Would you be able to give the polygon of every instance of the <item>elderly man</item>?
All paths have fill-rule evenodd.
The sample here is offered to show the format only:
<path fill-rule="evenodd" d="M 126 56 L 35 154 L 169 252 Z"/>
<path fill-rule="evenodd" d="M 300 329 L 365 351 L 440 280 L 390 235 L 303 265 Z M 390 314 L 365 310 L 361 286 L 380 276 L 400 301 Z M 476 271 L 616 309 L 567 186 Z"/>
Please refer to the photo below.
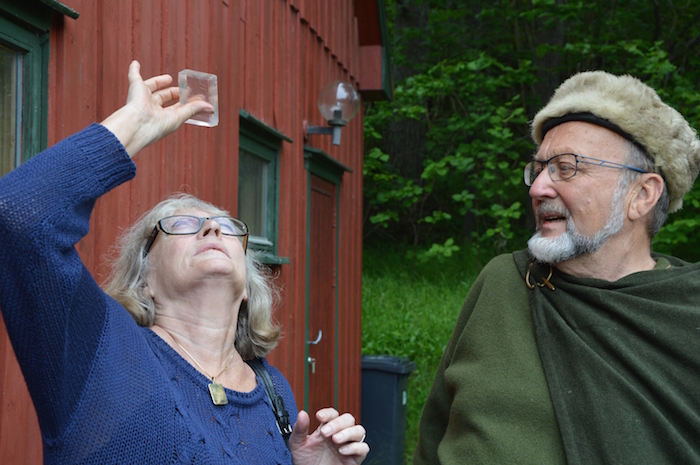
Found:
<path fill-rule="evenodd" d="M 565 81 L 533 121 L 532 136 L 539 149 L 525 168 L 524 180 L 529 189 L 538 229 L 525 250 L 497 257 L 486 266 L 471 289 L 440 364 L 421 419 L 420 441 L 414 457 L 414 464 L 512 463 L 523 464 L 665 464 L 700 463 L 700 266 L 651 252 L 652 239 L 665 221 L 667 213 L 679 210 L 700 169 L 700 140 L 679 112 L 666 105 L 651 88 L 631 76 L 614 76 L 604 72 L 580 73 Z"/>

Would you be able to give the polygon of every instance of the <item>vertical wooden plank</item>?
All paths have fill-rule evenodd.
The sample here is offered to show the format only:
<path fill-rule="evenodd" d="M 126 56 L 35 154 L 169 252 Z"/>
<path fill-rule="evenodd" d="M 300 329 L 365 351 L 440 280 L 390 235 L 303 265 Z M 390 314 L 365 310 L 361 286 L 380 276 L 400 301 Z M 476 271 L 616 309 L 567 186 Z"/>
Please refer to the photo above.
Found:
<path fill-rule="evenodd" d="M 293 76 L 290 70 L 292 61 L 288 23 L 290 11 L 284 0 L 275 0 L 271 21 L 272 37 L 271 42 L 272 46 L 270 58 L 271 62 L 270 66 L 273 77 L 271 84 L 273 91 L 273 115 L 272 120 L 277 128 L 285 134 L 291 134 L 291 124 L 290 105 L 294 97 L 291 93 Z M 282 76 L 285 78 L 273 78 Z"/>
<path fill-rule="evenodd" d="M 164 0 L 162 4 L 163 11 L 164 31 L 163 37 L 164 69 L 175 78 L 179 70 L 187 68 L 189 64 L 187 60 L 187 42 L 191 33 L 187 24 L 189 2 L 181 0 Z M 187 128 L 186 128 L 160 142 L 162 153 L 159 174 L 163 178 L 161 191 L 158 195 L 158 200 L 167 193 L 183 191 L 191 192 L 187 173 L 191 170 L 191 160 L 186 149 L 191 146 L 186 132 Z"/>
<path fill-rule="evenodd" d="M 261 66 L 262 45 L 260 41 L 260 2 L 248 2 L 247 7 L 247 12 L 246 23 L 248 27 L 246 35 L 246 71 L 244 108 L 252 114 L 260 116 L 262 110 L 260 84 L 262 71 Z"/>
<path fill-rule="evenodd" d="M 299 283 L 299 291 L 297 299 L 298 308 L 296 313 L 299 317 L 298 331 L 303 344 L 300 348 L 301 354 L 299 359 L 302 368 L 305 367 L 304 353 L 306 337 L 305 331 L 306 323 L 306 278 L 305 274 L 307 250 L 306 234 L 307 214 L 307 185 L 308 179 L 304 164 L 304 151 L 302 146 L 295 149 L 295 177 L 298 181 L 300 186 L 298 190 L 300 194 L 296 202 L 297 221 L 295 233 L 295 245 L 299 251 L 298 255 L 299 259 L 296 271 Z M 309 51 L 306 45 L 305 36 L 309 31 L 308 24 L 298 20 L 296 24 L 298 28 L 297 33 L 298 37 L 295 42 L 298 52 L 297 62 L 294 70 L 297 76 L 296 91 L 297 100 L 296 113 L 297 121 L 303 121 L 309 118 L 306 109 L 307 102 L 314 101 L 313 88 L 309 89 L 309 83 L 307 75 L 305 74 L 306 64 L 309 59 Z M 306 395 L 306 387 L 303 378 L 304 370 L 301 369 L 302 377 L 300 381 L 302 385 L 302 395 Z M 298 130 L 299 140 L 304 140 L 300 130 Z"/>
<path fill-rule="evenodd" d="M 317 38 L 319 33 L 318 27 L 319 28 L 321 4 L 324 3 L 323 0 L 306 0 L 307 5 L 311 6 L 307 9 L 307 13 L 309 16 L 309 24 L 316 35 Z"/>
<path fill-rule="evenodd" d="M 285 33 L 283 19 L 285 8 L 284 1 L 274 0 L 272 15 L 271 33 L 275 37 L 271 40 L 278 46 L 273 49 L 272 64 L 275 76 L 285 76 L 283 65 L 280 55 L 284 55 L 285 39 Z M 286 322 L 287 307 L 281 306 L 276 309 L 275 316 L 284 329 L 285 337 L 280 342 L 277 347 L 268 357 L 268 361 L 278 368 L 285 376 L 288 371 L 289 350 L 290 346 L 289 342 L 290 334 Z M 287 201 L 282 187 L 286 178 L 285 173 L 287 168 L 286 159 L 283 155 L 283 147 L 281 147 L 279 158 L 279 167 L 280 179 L 278 184 L 279 204 L 278 227 L 277 247 L 280 252 L 287 237 L 286 221 L 281 211 L 288 210 Z M 283 125 L 287 123 L 287 119 L 284 113 L 284 103 L 280 101 L 282 84 L 287 79 L 278 79 L 273 82 L 272 100 L 273 104 L 273 118 L 281 132 L 286 132 Z M 287 378 L 291 385 L 291 378 Z"/>
<path fill-rule="evenodd" d="M 238 55 L 241 65 L 238 67 L 240 95 L 240 108 L 250 111 L 247 95 L 248 74 L 250 73 L 250 64 L 247 59 L 249 51 L 248 45 L 250 40 L 249 37 L 251 33 L 248 18 L 248 0 L 242 0 L 240 4 L 240 26 L 238 36 Z"/>
<path fill-rule="evenodd" d="M 351 373 L 353 377 L 353 391 L 350 401 L 359 418 L 361 407 L 361 340 L 362 326 L 361 322 L 362 316 L 362 242 L 363 238 L 362 223 L 363 215 L 362 211 L 363 202 L 354 201 L 353 206 L 353 218 L 351 223 L 355 225 L 354 232 L 353 256 L 352 281 L 353 303 L 352 301 L 353 329 L 352 333 L 354 340 Z M 354 178 L 352 199 L 363 198 L 363 151 L 364 147 L 363 132 L 363 107 L 358 113 L 358 120 L 355 131 L 355 149 Z"/>
<path fill-rule="evenodd" d="M 299 16 L 301 20 L 302 23 L 307 23 L 308 26 L 309 19 L 307 13 L 307 3 L 312 0 L 298 0 L 297 2 L 299 10 Z"/>
<path fill-rule="evenodd" d="M 222 6 L 221 2 L 212 2 L 193 4 L 189 2 L 188 9 L 187 26 L 191 33 L 188 39 L 187 48 L 187 68 L 209 73 L 213 73 L 213 50 L 220 47 L 219 38 L 212 34 L 211 25 L 215 18 L 214 9 L 218 10 Z M 216 130 L 193 125 L 185 125 L 185 134 L 191 143 L 186 146 L 187 154 L 191 161 L 191 175 L 188 183 L 193 187 L 193 194 L 206 201 L 211 201 L 214 172 L 212 161 L 211 133 Z"/>
<path fill-rule="evenodd" d="M 287 162 L 290 174 L 286 188 L 292 204 L 290 209 L 293 213 L 288 222 L 291 236 L 288 240 L 289 244 L 288 250 L 295 253 L 294 269 L 292 270 L 295 287 L 295 295 L 289 310 L 290 324 L 294 325 L 296 345 L 294 363 L 297 373 L 295 377 L 298 399 L 303 402 L 306 389 L 304 382 L 305 353 L 306 299 L 306 261 L 307 177 L 304 165 L 303 134 L 303 122 L 307 114 L 305 110 L 308 97 L 306 93 L 306 81 L 304 72 L 308 51 L 305 45 L 304 37 L 308 30 L 308 26 L 302 22 L 300 13 L 291 14 L 290 28 L 293 58 L 290 72 L 294 77 L 291 92 L 294 97 L 294 103 L 291 107 L 292 132 L 298 142 L 289 148 L 289 158 Z"/>
<path fill-rule="evenodd" d="M 229 52 L 224 61 L 227 77 L 225 81 L 226 88 L 224 92 L 228 116 L 226 122 L 225 130 L 227 141 L 227 146 L 220 156 L 228 157 L 230 177 L 226 184 L 227 188 L 226 193 L 231 211 L 238 215 L 238 153 L 240 125 L 239 118 L 239 110 L 242 106 L 244 86 L 242 86 L 245 66 L 244 55 L 241 50 L 238 38 L 241 37 L 240 29 L 243 25 L 240 21 L 241 12 L 238 8 L 243 8 L 246 2 L 234 2 L 229 7 L 230 11 L 228 17 L 227 24 L 231 24 L 233 28 L 229 33 Z"/>
<path fill-rule="evenodd" d="M 197 181 L 195 174 L 195 155 L 191 149 L 192 147 L 196 147 L 195 132 L 193 127 L 186 125 L 179 132 L 180 142 L 178 148 L 185 163 L 184 167 L 178 169 L 184 169 L 184 186 L 180 186 L 178 190 L 187 192 L 199 197 L 203 194 L 198 190 Z M 199 52 L 194 52 L 193 42 L 197 41 L 196 37 L 201 31 L 193 29 L 193 20 L 194 10 L 199 9 L 197 5 L 181 0 L 180 6 L 185 12 L 184 22 L 185 26 L 184 44 L 182 39 L 178 39 L 178 46 L 183 48 L 185 53 L 185 60 L 183 68 L 190 69 L 196 69 L 198 65 L 205 60 L 201 58 L 192 55 Z M 181 7 L 184 2 L 184 8 Z"/>
<path fill-rule="evenodd" d="M 351 21 L 354 17 L 353 3 L 352 0 L 344 0 L 344 8 L 340 19 L 342 26 L 342 38 L 343 44 L 342 61 L 345 67 L 350 70 L 352 69 L 352 64 L 350 60 L 351 40 L 351 32 L 354 26 L 354 21 Z"/>
<path fill-rule="evenodd" d="M 278 3 L 277 0 L 260 2 L 260 16 L 259 21 L 261 48 L 261 52 L 260 89 L 259 87 L 261 105 L 260 112 L 257 116 L 267 124 L 273 127 L 278 127 L 274 119 L 274 93 L 275 81 L 282 77 L 274 75 L 274 65 L 275 47 L 280 45 L 275 42 L 275 25 L 273 19 L 274 10 Z"/>
<path fill-rule="evenodd" d="M 52 44 L 56 49 L 56 54 L 52 48 L 49 55 L 49 145 L 53 145 L 64 138 L 82 129 L 95 121 L 101 121 L 97 114 L 96 89 L 96 67 L 98 44 L 96 39 L 97 9 L 93 3 L 81 2 L 76 6 L 82 8 L 81 13 L 85 18 L 85 27 L 80 27 L 74 22 L 65 21 L 63 26 L 52 32 Z M 79 243 L 77 249 L 89 267 L 97 261 L 94 244 L 95 238 L 93 234 L 85 238 Z"/>
<path fill-rule="evenodd" d="M 323 87 L 335 79 L 334 59 L 330 55 L 330 51 L 324 47 L 322 43 L 318 43 L 316 49 L 316 56 L 322 72 L 318 73 L 320 80 L 318 83 L 319 93 Z M 324 151 L 332 156 L 338 151 L 331 144 L 331 137 L 327 136 L 321 139 L 321 146 Z"/>
<path fill-rule="evenodd" d="M 285 79 L 276 79 L 275 121 L 286 134 L 291 134 L 295 140 L 293 125 L 294 119 L 291 113 L 292 103 L 296 97 L 294 85 L 295 79 L 293 68 L 295 59 L 293 55 L 295 49 L 291 32 L 295 18 L 286 2 L 278 0 L 275 17 L 276 49 L 274 72 L 276 76 L 285 76 Z M 296 369 L 303 360 L 303 352 L 299 358 L 299 348 L 303 346 L 303 330 L 300 335 L 298 321 L 303 322 L 303 317 L 298 319 L 298 299 L 300 284 L 297 275 L 291 274 L 289 285 L 294 286 L 294 292 L 287 292 L 284 306 L 280 310 L 280 319 L 287 335 L 284 347 L 284 354 L 280 361 L 297 396 L 302 395 L 297 399 L 303 399 L 303 370 Z M 291 187 L 295 185 L 301 186 L 295 191 L 300 192 L 304 189 L 295 174 L 294 165 L 298 144 L 283 143 L 280 151 L 280 168 L 279 201 L 280 214 L 278 251 L 282 254 L 288 254 L 294 249 L 289 246 L 298 218 L 292 213 L 297 199 Z"/>
<path fill-rule="evenodd" d="M 359 69 L 360 65 L 359 54 L 359 42 L 357 22 L 357 18 L 353 17 L 352 39 L 352 47 L 353 52 L 352 54 L 354 58 L 352 61 L 352 66 L 351 70 L 355 70 L 356 71 L 351 71 L 351 75 L 358 79 L 359 75 Z"/>
<path fill-rule="evenodd" d="M 55 75 L 49 74 L 49 107 L 50 117 L 49 144 L 51 145 L 82 129 L 94 121 L 101 121 L 96 102 L 97 70 L 97 62 L 100 45 L 96 38 L 98 9 L 94 2 L 85 0 L 77 3 L 76 8 L 80 8 L 82 24 L 78 25 L 76 21 L 64 21 L 61 28 L 52 32 L 53 44 L 61 50 L 49 50 L 50 69 L 55 71 Z"/>
<path fill-rule="evenodd" d="M 132 46 L 133 35 L 132 31 L 133 13 L 131 0 L 120 0 L 118 1 L 98 4 L 96 19 L 98 23 L 97 36 L 91 40 L 97 40 L 100 45 L 94 61 L 88 65 L 95 68 L 97 120 L 101 121 L 114 111 L 124 105 L 128 88 L 127 69 L 133 55 Z M 92 217 L 91 232 L 94 236 L 94 258 L 90 269 L 98 282 L 102 282 L 108 271 L 100 265 L 100 259 L 114 242 L 119 230 L 129 224 L 130 216 L 129 210 L 130 186 L 126 183 L 113 190 L 98 200 Z M 114 204 L 121 208 L 110 208 Z M 73 59 L 81 59 L 77 55 Z"/>
<path fill-rule="evenodd" d="M 159 2 L 138 2 L 134 4 L 133 20 L 133 58 L 140 62 L 144 79 L 166 73 L 162 39 L 164 33 L 163 14 L 163 3 Z M 148 210 L 160 200 L 164 188 L 163 165 L 165 144 L 159 144 L 137 155 L 135 159 L 137 166 L 137 176 L 133 182 L 130 194 L 130 213 L 129 224 L 133 223 L 139 216 Z M 177 85 L 177 76 L 173 76 L 173 85 Z"/>
<path fill-rule="evenodd" d="M 336 30 L 335 17 L 340 2 L 336 1 L 337 2 L 323 2 L 325 29 L 326 29 L 324 41 L 332 54 L 337 56 L 338 51 L 337 48 L 338 38 L 336 35 L 337 31 Z"/>
<path fill-rule="evenodd" d="M 239 28 L 238 33 L 233 36 L 238 38 L 237 42 L 238 46 L 237 51 L 236 60 L 231 60 L 229 68 L 231 75 L 234 79 L 231 93 L 236 95 L 236 105 L 231 107 L 231 117 L 236 120 L 235 133 L 236 138 L 235 145 L 231 145 L 231 153 L 239 154 L 239 146 L 240 119 L 238 116 L 238 109 L 248 109 L 247 90 L 246 86 L 248 81 L 247 77 L 250 72 L 250 65 L 247 60 L 248 44 L 250 32 L 250 28 L 248 22 L 248 6 L 249 0 L 241 0 L 239 4 L 240 8 L 237 13 Z M 238 173 L 238 155 L 236 157 L 236 173 Z M 236 188 L 236 199 L 238 198 Z"/>
<path fill-rule="evenodd" d="M 347 18 L 343 25 L 342 38 L 343 36 L 342 55 L 341 59 L 343 69 L 351 78 L 353 70 L 353 65 L 351 61 L 351 48 L 355 45 L 351 45 L 352 35 L 352 30 L 354 26 L 354 13 L 351 1 L 345 1 L 344 6 L 344 10 L 342 14 L 344 18 Z M 349 14 L 351 16 L 345 16 Z"/>
<path fill-rule="evenodd" d="M 42 444 L 38 421 L 35 411 L 22 374 L 9 340 L 3 320 L 0 317 L 0 388 L 0 441 L 0 463 L 7 464 L 17 464 L 40 465 L 42 461 Z"/>
<path fill-rule="evenodd" d="M 313 24 L 315 31 L 317 35 L 317 39 L 324 43 L 324 47 L 328 45 L 326 43 L 328 31 L 328 25 L 326 21 L 327 3 L 329 2 L 318 1 L 320 0 L 314 0 L 314 19 Z"/>
<path fill-rule="evenodd" d="M 219 94 L 219 110 L 220 118 L 219 127 L 211 130 L 212 138 L 211 148 L 212 156 L 211 162 L 214 174 L 212 202 L 225 208 L 233 214 L 237 215 L 238 155 L 237 145 L 238 137 L 238 122 L 237 87 L 234 83 L 234 77 L 237 73 L 237 69 L 231 67 L 231 62 L 236 63 L 238 46 L 235 40 L 239 18 L 233 15 L 234 6 L 221 4 L 213 14 L 212 22 L 214 26 L 214 31 L 212 35 L 216 43 L 211 45 L 214 52 L 212 65 L 213 71 L 218 76 Z M 235 139 L 236 146 L 232 145 Z"/>

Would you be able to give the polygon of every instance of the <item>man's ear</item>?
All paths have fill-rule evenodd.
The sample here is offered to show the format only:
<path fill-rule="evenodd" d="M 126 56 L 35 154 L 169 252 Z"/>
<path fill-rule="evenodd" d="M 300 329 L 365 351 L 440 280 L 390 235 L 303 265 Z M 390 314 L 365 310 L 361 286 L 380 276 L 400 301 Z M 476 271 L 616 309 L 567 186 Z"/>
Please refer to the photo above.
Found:
<path fill-rule="evenodd" d="M 633 189 L 633 194 L 628 211 L 628 216 L 631 222 L 644 217 L 652 211 L 663 193 L 664 181 L 660 175 L 653 173 L 647 173 L 642 175 Z"/>

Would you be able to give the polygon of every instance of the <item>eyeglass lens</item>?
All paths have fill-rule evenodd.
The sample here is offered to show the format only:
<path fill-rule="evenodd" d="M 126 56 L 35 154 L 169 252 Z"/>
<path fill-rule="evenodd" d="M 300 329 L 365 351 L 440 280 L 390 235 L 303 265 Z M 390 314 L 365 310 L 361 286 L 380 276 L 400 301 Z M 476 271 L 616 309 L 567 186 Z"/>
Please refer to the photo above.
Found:
<path fill-rule="evenodd" d="M 215 221 L 220 225 L 222 234 L 233 236 L 243 236 L 247 234 L 247 228 L 245 224 L 239 220 L 226 217 L 218 217 L 204 218 L 186 215 L 178 215 L 164 218 L 160 221 L 160 225 L 164 232 L 171 234 L 196 234 L 201 228 L 204 222 L 209 219 Z"/>
<path fill-rule="evenodd" d="M 538 161 L 532 161 L 526 164 L 524 172 L 524 181 L 527 186 L 531 186 L 544 168 L 545 165 L 552 181 L 556 181 L 568 179 L 575 175 L 577 168 L 577 159 L 575 155 L 571 154 L 563 154 L 553 157 L 546 162 Z"/>

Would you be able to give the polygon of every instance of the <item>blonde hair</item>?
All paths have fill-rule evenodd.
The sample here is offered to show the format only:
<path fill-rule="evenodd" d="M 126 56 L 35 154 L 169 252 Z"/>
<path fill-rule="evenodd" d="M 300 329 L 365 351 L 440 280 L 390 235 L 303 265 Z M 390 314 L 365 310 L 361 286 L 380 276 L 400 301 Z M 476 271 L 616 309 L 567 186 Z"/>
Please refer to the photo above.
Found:
<path fill-rule="evenodd" d="M 152 327 L 155 317 L 155 306 L 151 297 L 144 292 L 145 279 L 149 271 L 149 259 L 144 250 L 147 241 L 158 220 L 184 209 L 196 209 L 208 212 L 214 216 L 231 216 L 228 212 L 188 194 L 175 194 L 162 201 L 146 213 L 121 235 L 117 241 L 111 273 L 105 285 L 105 292 L 125 307 L 140 326 Z M 235 346 L 242 358 L 247 359 L 266 356 L 276 345 L 281 336 L 281 328 L 272 320 L 272 308 L 280 296 L 253 250 L 247 250 L 246 255 L 246 286 L 248 299 L 239 307 Z"/>

